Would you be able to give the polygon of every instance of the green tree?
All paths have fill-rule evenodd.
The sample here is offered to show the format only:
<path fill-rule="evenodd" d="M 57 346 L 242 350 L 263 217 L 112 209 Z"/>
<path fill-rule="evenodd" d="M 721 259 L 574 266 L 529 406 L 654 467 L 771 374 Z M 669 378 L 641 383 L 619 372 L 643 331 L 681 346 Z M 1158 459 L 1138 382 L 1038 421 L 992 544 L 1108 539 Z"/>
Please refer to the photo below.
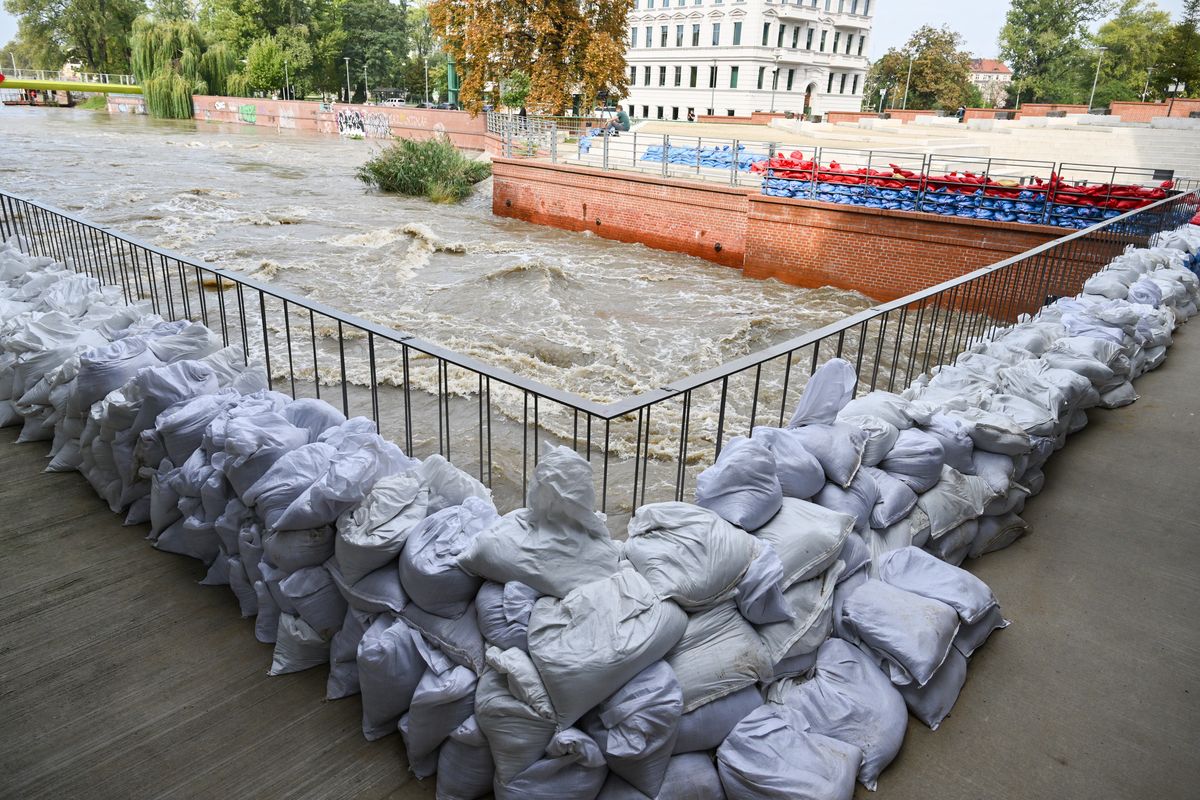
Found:
<path fill-rule="evenodd" d="M 196 10 L 192 0 L 152 0 L 150 7 L 154 18 L 160 20 L 194 20 L 196 16 Z"/>
<path fill-rule="evenodd" d="M 393 3 L 388 0 L 346 0 L 341 7 L 341 26 L 344 33 L 339 59 L 350 58 L 351 79 L 357 96 L 361 96 L 361 85 L 365 66 L 370 88 L 394 88 L 407 52 L 407 2 Z"/>
<path fill-rule="evenodd" d="M 4 6 L 18 21 L 17 37 L 22 54 L 42 68 L 58 68 L 67 60 L 78 61 L 86 70 L 105 72 L 128 72 L 130 49 L 129 40 L 133 21 L 146 10 L 142 0 L 4 0 Z"/>
<path fill-rule="evenodd" d="M 973 86 L 970 82 L 970 55 L 959 48 L 963 42 L 962 36 L 946 27 L 936 28 L 926 25 L 915 31 L 901 50 L 891 48 L 872 65 L 867 77 L 864 94 L 866 100 L 873 98 L 877 106 L 881 90 L 887 89 L 885 100 L 890 107 L 899 108 L 903 102 L 906 82 L 908 86 L 907 107 L 913 109 L 950 109 L 978 101 L 978 91 L 972 93 Z M 908 76 L 910 57 L 912 64 L 911 81 Z"/>
<path fill-rule="evenodd" d="M 1106 106 L 1114 100 L 1133 100 L 1140 99 L 1151 70 L 1162 58 L 1172 31 L 1169 14 L 1152 2 L 1144 0 L 1123 0 L 1116 16 L 1102 24 L 1095 37 L 1095 44 L 1105 48 L 1094 104 L 1099 107 Z"/>
<path fill-rule="evenodd" d="M 528 75 L 520 70 L 513 70 L 501 83 L 500 103 L 510 109 L 519 109 L 525 105 L 530 89 L 530 81 Z"/>
<path fill-rule="evenodd" d="M 282 77 L 282 54 L 286 51 L 289 64 L 289 76 L 295 85 L 332 89 L 340 85 L 337 78 L 342 65 L 338 56 L 342 43 L 340 0 L 204 0 L 200 0 L 199 20 L 208 40 L 226 42 L 239 57 L 249 61 L 251 45 L 259 43 L 260 68 L 253 80 L 245 73 L 239 73 L 232 84 L 242 90 L 263 78 L 263 70 L 269 71 L 267 62 L 262 61 L 268 54 L 260 40 L 267 36 L 277 37 L 275 44 L 280 49 L 279 72 Z M 254 91 L 282 89 L 283 81 L 281 76 L 277 82 Z M 306 65 L 291 74 L 293 57 Z M 304 39 L 307 48 L 299 48 L 294 41 L 298 35 Z"/>
<path fill-rule="evenodd" d="M 1086 101 L 1091 77 L 1087 65 L 1095 66 L 1095 51 L 1090 48 L 1088 25 L 1109 12 L 1112 0 L 1012 0 L 999 40 L 1001 58 L 1013 69 L 1013 88 L 1010 92 L 1026 102 L 1048 102 L 1069 103 Z"/>
<path fill-rule="evenodd" d="M 1180 96 L 1200 97 L 1200 0 L 1185 0 L 1181 19 L 1173 28 L 1163 48 L 1163 57 L 1155 71 L 1153 84 L 1163 97 L 1170 93 L 1170 87 L 1176 84 L 1183 84 L 1185 88 L 1176 93 Z"/>

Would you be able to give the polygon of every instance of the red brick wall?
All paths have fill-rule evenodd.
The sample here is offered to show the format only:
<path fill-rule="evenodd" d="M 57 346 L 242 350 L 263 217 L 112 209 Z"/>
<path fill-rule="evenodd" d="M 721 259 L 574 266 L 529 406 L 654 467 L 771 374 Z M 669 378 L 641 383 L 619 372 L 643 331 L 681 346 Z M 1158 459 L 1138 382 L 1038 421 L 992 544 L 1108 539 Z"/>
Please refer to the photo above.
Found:
<path fill-rule="evenodd" d="M 701 123 L 722 124 L 759 124 L 750 116 L 703 115 L 698 115 L 697 121 Z M 767 124 L 765 121 L 760 124 Z"/>
<path fill-rule="evenodd" d="M 1079 114 L 1088 113 L 1088 105 L 1057 104 L 1045 104 L 1027 103 L 1020 106 L 1021 117 L 1041 117 L 1045 116 L 1052 111 L 1064 111 L 1070 114 Z"/>
<path fill-rule="evenodd" d="M 1110 112 L 1120 117 L 1123 122 L 1147 122 L 1156 117 L 1188 117 L 1190 113 L 1200 111 L 1200 98 L 1178 98 L 1171 101 L 1156 103 L 1126 102 L 1113 102 L 1110 106 Z"/>
<path fill-rule="evenodd" d="M 750 198 L 744 270 L 749 277 L 778 279 L 791 284 L 809 287 L 831 286 L 856 290 L 882 301 L 895 299 L 1003 260 L 1064 235 L 1064 231 L 1054 227 L 951 218 L 918 213 L 833 205 L 812 201 L 756 195 Z"/>
<path fill-rule="evenodd" d="M 337 104 L 327 105 L 315 102 L 208 96 L 194 96 L 195 119 L 200 120 L 252 125 L 282 129 L 291 129 L 335 135 L 358 129 L 367 138 L 386 138 L 425 139 L 445 133 L 455 145 L 466 149 L 484 150 L 486 146 L 486 118 L 482 115 L 473 117 L 465 111 Z"/>
<path fill-rule="evenodd" d="M 844 122 L 856 122 L 862 118 L 878 118 L 878 113 L 874 111 L 832 111 L 825 114 L 824 120 L 831 123 Z M 938 112 L 931 110 L 886 109 L 885 113 L 889 114 L 891 119 L 909 122 L 920 116 L 934 116 Z"/>
<path fill-rule="evenodd" d="M 604 238 L 643 243 L 651 247 L 693 255 L 728 266 L 742 267 L 745 238 L 749 189 L 733 189 L 716 183 L 691 182 L 547 163 L 494 158 L 493 163 L 493 212 L 498 215 L 575 231 L 588 230 Z"/>

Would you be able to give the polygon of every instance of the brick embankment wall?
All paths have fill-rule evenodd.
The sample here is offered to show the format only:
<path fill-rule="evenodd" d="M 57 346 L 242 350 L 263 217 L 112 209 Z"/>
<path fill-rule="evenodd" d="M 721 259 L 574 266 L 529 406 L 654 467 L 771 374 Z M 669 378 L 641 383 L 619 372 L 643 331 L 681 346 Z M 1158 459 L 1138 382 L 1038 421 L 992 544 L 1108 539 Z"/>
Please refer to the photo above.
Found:
<path fill-rule="evenodd" d="M 879 301 L 895 299 L 1011 257 L 1065 235 L 1055 227 L 984 221 L 763 196 L 755 190 L 572 166 L 498 158 L 493 161 L 493 213 L 573 231 L 589 230 L 600 236 L 688 254 L 744 270 L 749 277 L 770 278 L 805 287 L 832 286 L 860 291 Z M 1069 294 L 1079 290 L 1073 277 L 1107 258 L 1081 249 L 1068 265 L 1041 272 L 1038 279 L 1049 294 Z M 979 297 L 971 305 L 982 308 L 991 298 Z"/>
<path fill-rule="evenodd" d="M 1110 113 L 1120 117 L 1123 122 L 1150 122 L 1153 118 L 1164 117 L 1187 118 L 1194 112 L 1200 112 L 1200 98 L 1178 98 L 1170 101 L 1155 103 L 1129 102 L 1113 102 L 1110 106 Z"/>
<path fill-rule="evenodd" d="M 195 118 L 199 120 L 313 132 L 331 135 L 361 135 L 366 138 L 396 138 L 421 140 L 444 134 L 457 146 L 466 149 L 487 150 L 486 120 L 483 115 L 473 117 L 467 112 L 448 110 L 338 104 L 326 104 L 315 102 L 208 96 L 193 97 Z"/>

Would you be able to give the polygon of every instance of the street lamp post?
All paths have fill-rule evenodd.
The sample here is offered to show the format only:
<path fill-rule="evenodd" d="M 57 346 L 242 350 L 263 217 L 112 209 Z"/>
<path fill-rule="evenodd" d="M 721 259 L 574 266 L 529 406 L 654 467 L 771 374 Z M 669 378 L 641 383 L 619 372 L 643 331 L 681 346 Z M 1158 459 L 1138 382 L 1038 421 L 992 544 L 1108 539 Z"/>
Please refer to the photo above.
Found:
<path fill-rule="evenodd" d="M 284 97 L 285 100 L 290 100 L 289 87 L 290 83 L 288 67 L 288 63 L 286 59 L 283 61 L 285 76 Z"/>
<path fill-rule="evenodd" d="M 351 100 L 350 80 L 349 73 L 349 57 L 344 57 L 346 76 L 346 102 L 350 104 Z"/>
<path fill-rule="evenodd" d="M 425 105 L 429 106 L 429 64 L 428 55 L 424 55 L 425 79 L 425 98 L 424 96 Z"/>
<path fill-rule="evenodd" d="M 1143 91 L 1141 95 L 1141 101 L 1145 102 L 1148 95 L 1149 82 L 1150 82 L 1154 67 L 1150 67 L 1148 70 L 1147 76 Z"/>
<path fill-rule="evenodd" d="M 364 103 L 369 99 L 369 94 L 367 72 L 367 66 L 365 62 L 364 64 L 363 70 L 364 74 Z"/>
<path fill-rule="evenodd" d="M 890 85 L 882 88 L 880 92 L 880 96 L 878 113 L 882 113 L 884 102 L 885 97 L 888 91 L 891 88 Z"/>
<path fill-rule="evenodd" d="M 905 89 L 902 106 L 902 110 L 906 110 L 907 104 L 907 98 L 909 94 L 909 90 L 911 79 L 914 57 L 912 54 L 910 54 Z"/>
<path fill-rule="evenodd" d="M 713 58 L 711 63 L 710 78 L 710 113 L 715 115 L 716 111 L 715 106 L 715 88 L 717 77 L 717 59 Z"/>
<path fill-rule="evenodd" d="M 1098 81 L 1099 74 L 1103 58 L 1103 54 L 1108 49 L 1104 45 L 1097 48 L 1099 52 L 1094 79 L 1089 99 L 1088 108 L 1089 114 L 1091 110 Z"/>
<path fill-rule="evenodd" d="M 772 77 L 772 85 L 770 107 L 770 113 L 775 113 L 775 94 L 778 82 L 779 64 L 782 55 L 780 51 L 776 50 L 774 54 L 774 65 Z"/>

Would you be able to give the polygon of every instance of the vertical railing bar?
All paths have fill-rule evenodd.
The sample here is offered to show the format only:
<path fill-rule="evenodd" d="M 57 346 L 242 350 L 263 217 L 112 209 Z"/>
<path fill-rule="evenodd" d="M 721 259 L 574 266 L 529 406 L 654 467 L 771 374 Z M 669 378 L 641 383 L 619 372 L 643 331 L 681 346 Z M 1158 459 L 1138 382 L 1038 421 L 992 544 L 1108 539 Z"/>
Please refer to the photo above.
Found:
<path fill-rule="evenodd" d="M 478 435 L 479 457 L 479 479 L 481 483 L 484 481 L 484 413 L 483 404 L 484 400 L 483 387 L 483 373 L 476 373 L 478 381 Z"/>
<path fill-rule="evenodd" d="M 728 383 L 728 376 L 724 376 L 721 382 L 721 393 L 719 411 L 718 426 L 716 436 L 714 459 L 719 458 L 723 443 L 726 406 Z"/>
<path fill-rule="evenodd" d="M 631 502 L 631 510 L 636 509 L 637 505 L 639 481 L 639 474 L 642 445 L 642 430 L 644 413 L 645 407 L 638 409 L 637 424 L 637 433 L 633 463 L 634 467 L 633 482 L 633 488 Z"/>
<path fill-rule="evenodd" d="M 490 399 L 490 376 L 485 376 L 485 389 L 487 396 L 486 400 L 487 440 L 487 484 L 490 488 L 493 484 L 493 465 L 492 442 L 491 404 Z"/>
<path fill-rule="evenodd" d="M 606 514 L 607 508 L 607 496 L 609 465 L 609 454 L 611 419 L 605 418 L 605 428 L 602 475 L 601 504 L 601 512 Z"/>
<path fill-rule="evenodd" d="M 310 331 L 310 341 L 313 359 L 313 380 L 316 399 L 320 399 L 320 380 L 318 364 L 317 342 L 315 328 L 315 315 L 313 309 L 309 309 Z"/>
<path fill-rule="evenodd" d="M 269 348 L 269 337 L 266 312 L 265 309 L 265 295 L 262 289 L 258 290 L 260 303 L 259 304 L 264 353 L 263 352 L 268 381 L 268 389 L 273 389 L 273 379 Z"/>
<path fill-rule="evenodd" d="M 338 342 L 340 366 L 342 395 L 342 404 L 343 416 L 350 417 L 348 399 L 348 382 L 346 368 L 346 362 L 344 342 L 344 333 L 342 320 L 337 320 L 338 326 Z"/>
<path fill-rule="evenodd" d="M 375 422 L 376 428 L 376 432 L 381 435 L 383 434 L 379 412 L 379 408 L 377 374 L 377 369 L 375 353 L 374 333 L 368 330 L 368 353 L 372 410 L 372 417 Z"/>
<path fill-rule="evenodd" d="M 282 300 L 285 329 L 285 335 L 287 350 L 291 391 L 292 398 L 296 399 L 296 387 L 292 340 L 290 332 L 290 319 L 288 311 L 289 301 L 285 298 Z"/>
<path fill-rule="evenodd" d="M 795 351 L 794 350 L 787 353 L 785 368 L 785 373 L 782 387 L 779 420 L 779 427 L 783 427 L 791 372 L 793 356 Z"/>
<path fill-rule="evenodd" d="M 762 368 L 761 362 L 756 366 L 755 373 L 755 380 L 752 401 L 752 405 L 749 426 L 748 436 L 752 436 L 755 423 L 759 396 Z"/>
<path fill-rule="evenodd" d="M 528 489 L 528 432 L 529 410 L 529 393 L 527 389 L 523 389 L 522 454 L 522 498 L 527 497 Z"/>
<path fill-rule="evenodd" d="M 412 420 L 411 391 L 409 354 L 409 346 L 402 344 L 402 367 L 404 391 L 405 437 L 407 455 L 414 456 L 414 442 Z"/>
<path fill-rule="evenodd" d="M 649 466 L 650 435 L 651 427 L 651 417 L 653 404 L 645 406 L 645 426 L 646 430 L 642 468 L 642 486 L 640 498 L 640 502 L 635 504 L 635 506 L 645 505 L 646 490 L 649 482 L 648 470 Z"/>

